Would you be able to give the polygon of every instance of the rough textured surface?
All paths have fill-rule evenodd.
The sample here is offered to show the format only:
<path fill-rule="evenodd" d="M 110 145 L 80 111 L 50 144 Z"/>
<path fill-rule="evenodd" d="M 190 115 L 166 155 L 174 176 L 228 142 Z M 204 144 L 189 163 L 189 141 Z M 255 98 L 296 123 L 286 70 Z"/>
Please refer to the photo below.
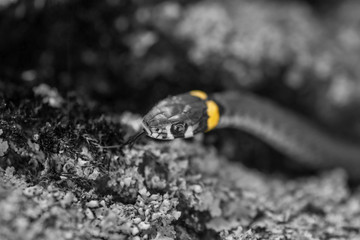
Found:
<path fill-rule="evenodd" d="M 111 149 L 105 147 L 114 143 L 110 133 L 115 127 L 121 131 L 125 126 L 112 123 L 116 117 L 105 116 L 80 121 L 75 117 L 56 126 L 54 119 L 41 116 L 42 109 L 47 108 L 47 115 L 56 114 L 59 119 L 65 119 L 67 110 L 79 117 L 85 113 L 75 101 L 49 107 L 57 99 L 64 99 L 53 90 L 42 85 L 33 91 L 42 90 L 42 101 L 32 102 L 30 110 L 24 103 L 20 107 L 4 100 L 1 126 L 0 191 L 0 239 L 18 239 L 25 236 L 29 239 L 126 239 L 130 236 L 136 239 L 277 239 L 281 238 L 296 239 L 352 239 L 359 238 L 360 208 L 359 192 L 350 193 L 346 183 L 346 175 L 341 171 L 334 171 L 317 176 L 297 179 L 289 179 L 275 175 L 266 175 L 245 168 L 239 163 L 229 162 L 219 155 L 213 147 L 204 147 L 200 139 L 189 141 L 178 140 L 166 143 L 158 143 L 148 140 L 138 143 L 131 150 L 127 147 Z M 35 125 L 26 125 L 25 121 L 33 118 L 37 120 Z M 132 119 L 137 118 L 124 115 L 121 119 Z M 131 121 L 133 127 L 138 128 L 137 122 Z M 117 141 L 122 142 L 120 134 Z"/>
<path fill-rule="evenodd" d="M 244 156 L 232 150 L 245 150 L 232 136 L 239 136 L 233 132 L 223 135 L 210 134 L 203 142 L 201 135 L 194 140 L 163 143 L 142 139 L 132 148 L 108 147 L 122 143 L 139 128 L 138 115 L 121 112 L 125 109 L 141 114 L 157 100 L 171 94 L 193 89 L 217 91 L 240 87 L 254 90 L 283 104 L 308 114 L 341 133 L 360 133 L 359 120 L 360 73 L 358 69 L 360 41 L 358 28 L 360 4 L 355 0 L 342 1 L 327 7 L 328 1 L 161 1 L 93 1 L 85 0 L 41 1 L 10 0 L 0 2 L 0 215 L 0 239 L 213 239 L 360 239 L 360 193 L 358 188 L 349 189 L 345 174 L 340 170 L 298 178 L 282 176 L 290 169 L 267 174 L 245 168 L 240 162 L 245 161 Z M 253 149 L 255 160 L 259 162 L 270 156 L 272 167 L 276 159 L 261 147 Z M 219 140 L 227 150 L 220 151 L 211 144 Z M 224 152 L 232 153 L 233 161 L 228 161 L 224 156 Z"/>

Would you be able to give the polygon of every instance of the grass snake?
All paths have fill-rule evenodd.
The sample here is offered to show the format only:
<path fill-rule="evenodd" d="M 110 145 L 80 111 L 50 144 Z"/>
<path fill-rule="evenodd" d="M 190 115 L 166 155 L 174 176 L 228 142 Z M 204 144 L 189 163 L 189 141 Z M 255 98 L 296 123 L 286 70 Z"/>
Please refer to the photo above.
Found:
<path fill-rule="evenodd" d="M 153 138 L 164 140 L 170 140 L 176 138 L 189 138 L 198 133 L 206 132 L 216 128 L 230 127 L 247 132 L 259 138 L 288 157 L 314 169 L 324 169 L 340 167 L 346 170 L 350 179 L 360 180 L 360 145 L 335 138 L 325 132 L 321 131 L 314 125 L 307 120 L 296 114 L 275 104 L 268 100 L 244 91 L 230 91 L 208 95 L 201 91 L 196 90 L 186 93 L 169 97 L 159 102 L 144 116 L 142 124 L 147 135 Z"/>

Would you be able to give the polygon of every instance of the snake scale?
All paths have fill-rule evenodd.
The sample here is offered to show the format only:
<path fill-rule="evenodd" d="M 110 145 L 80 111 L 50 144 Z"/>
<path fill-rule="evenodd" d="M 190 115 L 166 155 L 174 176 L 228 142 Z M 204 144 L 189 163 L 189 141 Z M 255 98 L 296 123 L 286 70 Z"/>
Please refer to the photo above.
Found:
<path fill-rule="evenodd" d="M 350 179 L 355 180 L 360 180 L 360 145 L 348 142 L 335 138 L 320 130 L 314 125 L 305 119 L 286 109 L 282 108 L 268 100 L 244 91 L 230 91 L 208 95 L 204 92 L 195 90 L 190 92 L 166 98 L 155 105 L 143 119 L 143 128 L 149 137 L 164 140 L 170 140 L 176 138 L 189 138 L 198 133 L 209 131 L 213 129 L 229 127 L 241 130 L 251 134 L 259 138 L 288 157 L 314 169 L 324 169 L 340 167 L 346 170 Z"/>

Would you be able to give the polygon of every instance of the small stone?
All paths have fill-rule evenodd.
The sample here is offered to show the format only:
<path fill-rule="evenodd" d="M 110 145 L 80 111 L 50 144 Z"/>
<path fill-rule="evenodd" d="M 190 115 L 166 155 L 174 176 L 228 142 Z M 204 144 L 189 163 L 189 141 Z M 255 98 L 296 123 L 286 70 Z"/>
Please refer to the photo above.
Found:
<path fill-rule="evenodd" d="M 144 197 L 149 195 L 149 193 L 148 193 L 146 188 L 145 187 L 139 190 L 140 195 L 142 195 Z"/>
<path fill-rule="evenodd" d="M 172 216 L 173 214 L 173 216 L 176 220 L 180 218 L 181 214 L 181 212 L 179 211 L 173 211 Z"/>
<path fill-rule="evenodd" d="M 141 218 L 135 218 L 134 220 L 133 218 L 133 222 L 136 224 L 140 223 L 141 222 Z"/>
<path fill-rule="evenodd" d="M 85 210 L 85 214 L 87 218 L 91 220 L 95 219 L 95 217 L 92 211 L 88 208 Z"/>
<path fill-rule="evenodd" d="M 153 194 L 150 196 L 150 200 L 158 200 L 160 196 L 160 194 Z"/>
<path fill-rule="evenodd" d="M 71 192 L 67 192 L 64 197 L 62 201 L 61 202 L 63 206 L 69 206 L 72 202 L 74 200 L 74 196 Z"/>
<path fill-rule="evenodd" d="M 132 178 L 130 177 L 126 177 L 128 178 L 124 178 L 123 181 L 125 186 L 128 187 L 131 185 Z"/>
<path fill-rule="evenodd" d="M 100 203 L 101 206 L 106 207 L 106 202 L 103 200 L 101 200 Z"/>
<path fill-rule="evenodd" d="M 34 186 L 32 187 L 25 188 L 23 191 L 23 194 L 28 197 L 32 197 L 38 195 L 40 195 L 42 193 L 42 189 L 38 187 Z"/>
<path fill-rule="evenodd" d="M 137 235 L 139 233 L 139 229 L 137 227 L 133 227 L 131 231 L 132 235 Z"/>
<path fill-rule="evenodd" d="M 150 224 L 148 223 L 142 222 L 137 226 L 142 230 L 146 230 L 150 228 Z"/>
<path fill-rule="evenodd" d="M 65 239 L 73 239 L 74 237 L 74 233 L 70 231 L 66 231 L 68 232 L 65 232 L 63 236 L 64 236 Z"/>
<path fill-rule="evenodd" d="M 152 215 L 151 220 L 153 221 L 159 218 L 162 214 L 160 213 L 155 213 L 153 214 Z"/>
<path fill-rule="evenodd" d="M 26 231 L 27 228 L 30 224 L 29 220 L 24 217 L 16 217 L 18 218 L 14 219 L 14 223 L 17 229 L 21 231 Z"/>
<path fill-rule="evenodd" d="M 4 156 L 7 151 L 9 147 L 9 146 L 7 141 L 3 141 L 3 139 L 0 139 L 0 157 Z"/>
<path fill-rule="evenodd" d="M 162 203 L 160 207 L 159 211 L 164 212 L 168 211 L 168 210 L 170 206 L 170 201 L 165 199 Z"/>
<path fill-rule="evenodd" d="M 91 208 L 95 208 L 99 207 L 99 202 L 96 200 L 92 200 L 86 203 L 86 205 L 87 207 Z"/>
<path fill-rule="evenodd" d="M 202 187 L 199 185 L 193 185 L 192 188 L 195 193 L 201 193 L 202 191 Z"/>
<path fill-rule="evenodd" d="M 145 212 L 145 216 L 148 216 L 150 213 L 150 209 L 146 209 Z"/>

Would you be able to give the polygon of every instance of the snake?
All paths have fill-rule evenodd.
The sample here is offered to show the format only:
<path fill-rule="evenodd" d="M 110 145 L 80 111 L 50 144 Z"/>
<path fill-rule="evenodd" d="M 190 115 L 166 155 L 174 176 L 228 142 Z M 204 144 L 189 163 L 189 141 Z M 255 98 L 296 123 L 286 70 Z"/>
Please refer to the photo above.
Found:
<path fill-rule="evenodd" d="M 172 140 L 176 138 L 190 138 L 197 134 L 221 128 L 234 128 L 248 133 L 258 138 L 276 150 L 293 160 L 313 169 L 318 169 L 322 170 L 334 168 L 341 168 L 345 170 L 350 180 L 360 180 L 360 145 L 334 137 L 326 132 L 321 130 L 314 124 L 305 118 L 266 99 L 246 91 L 228 91 L 210 94 L 198 90 L 194 90 L 186 93 L 167 97 L 159 102 L 143 117 L 142 124 L 144 133 L 151 138 L 162 140 Z"/>

